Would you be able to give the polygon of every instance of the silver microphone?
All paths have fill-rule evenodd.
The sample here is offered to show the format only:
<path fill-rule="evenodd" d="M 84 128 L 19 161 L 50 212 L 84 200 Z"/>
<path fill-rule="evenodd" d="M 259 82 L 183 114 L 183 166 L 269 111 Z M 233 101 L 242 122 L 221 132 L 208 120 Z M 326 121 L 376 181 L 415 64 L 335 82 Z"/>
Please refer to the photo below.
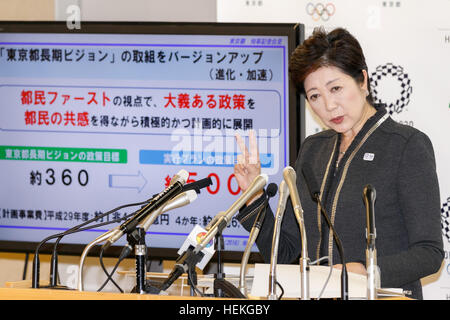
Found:
<path fill-rule="evenodd" d="M 218 220 L 224 216 L 225 216 L 226 212 L 225 211 L 221 211 L 212 218 L 212 219 L 205 228 L 205 230 L 209 230 L 216 224 Z"/>
<path fill-rule="evenodd" d="M 165 212 L 187 205 L 191 203 L 197 199 L 197 194 L 195 190 L 190 190 L 178 195 L 169 201 L 165 206 L 161 207 L 154 211 L 145 219 L 137 227 L 143 228 L 145 232 L 154 222 L 159 215 Z"/>
<path fill-rule="evenodd" d="M 127 224 L 131 221 L 135 219 L 137 215 L 142 215 L 143 212 L 148 211 L 147 208 L 151 207 L 156 207 L 155 210 L 159 210 L 157 209 L 164 205 L 163 204 L 161 198 L 165 195 L 167 191 L 172 189 L 175 190 L 176 184 L 174 183 L 178 183 L 178 189 L 181 190 L 181 188 L 185 183 L 188 178 L 189 174 L 186 170 L 182 169 L 172 178 L 170 185 L 152 199 L 144 208 L 140 210 L 132 217 L 124 223 L 122 225 L 118 226 L 111 231 L 113 231 L 110 236 L 107 240 L 105 244 L 105 249 L 110 246 L 121 238 L 125 232 L 123 225 Z"/>
<path fill-rule="evenodd" d="M 172 199 L 164 206 L 159 208 L 151 213 L 151 215 L 141 222 L 137 227 L 143 228 L 146 232 L 148 229 L 159 215 L 160 214 L 186 205 L 191 203 L 197 198 L 197 194 L 195 190 L 189 190 L 181 194 L 180 194 Z M 88 252 L 94 245 L 107 240 L 109 236 L 118 230 L 118 227 L 117 227 L 101 235 L 88 245 L 82 255 L 81 261 L 80 263 L 79 282 L 78 286 L 80 291 L 83 291 L 83 282 L 82 278 L 83 272 L 82 273 L 85 257 Z"/>
<path fill-rule="evenodd" d="M 178 181 L 180 181 L 184 184 L 188 180 L 189 174 L 186 170 L 182 169 L 179 172 L 172 177 L 169 183 L 169 186 L 171 186 Z"/>
<path fill-rule="evenodd" d="M 217 233 L 222 232 L 224 228 L 226 228 L 233 216 L 254 194 L 263 189 L 268 180 L 268 176 L 265 174 L 261 174 L 255 178 L 250 186 L 231 206 L 227 211 L 218 213 L 219 218 L 215 220 L 217 222 L 213 224 L 212 223 L 210 228 L 193 250 L 187 250 L 178 258 L 172 271 L 161 286 L 161 290 L 163 291 L 170 287 L 171 284 L 182 274 L 188 271 L 189 268 L 198 264 L 204 257 L 200 254 L 205 249 L 211 240 L 215 237 Z"/>
<path fill-rule="evenodd" d="M 285 181 L 282 180 L 279 187 L 279 197 L 277 209 L 275 216 L 275 220 L 274 227 L 272 243 L 271 256 L 270 268 L 269 279 L 269 285 L 268 300 L 277 300 L 276 289 L 276 267 L 277 263 L 278 251 L 279 237 L 281 229 L 281 223 L 284 215 L 287 199 L 289 195 L 289 189 Z"/>
<path fill-rule="evenodd" d="M 266 193 L 267 193 L 267 198 L 260 207 L 258 211 L 259 211 L 252 226 L 248 240 L 242 256 L 240 270 L 239 288 L 242 294 L 247 297 L 246 275 L 247 271 L 248 263 L 252 248 L 257 239 L 264 220 L 269 203 L 269 199 L 275 195 L 278 189 L 277 185 L 274 182 L 268 185 Z"/>
<path fill-rule="evenodd" d="M 303 215 L 303 211 L 300 200 L 296 183 L 297 177 L 295 170 L 289 166 L 283 170 L 283 176 L 289 189 L 290 197 L 293 207 L 295 216 L 299 225 L 301 237 L 301 245 L 302 245 L 300 262 L 301 284 L 301 300 L 310 300 L 309 285 L 309 262 L 307 248 L 306 230 L 305 229 Z"/>
<path fill-rule="evenodd" d="M 367 300 L 377 300 L 377 291 L 376 291 L 379 286 L 379 270 L 377 264 L 377 252 L 375 244 L 376 235 L 375 220 L 374 205 L 376 198 L 376 191 L 371 185 L 367 185 L 364 187 L 363 194 L 364 201 L 366 208 L 366 223 L 367 221 L 366 236 L 367 241 L 366 250 L 366 257 L 367 279 Z"/>
<path fill-rule="evenodd" d="M 231 221 L 232 218 L 239 209 L 253 196 L 258 192 L 264 188 L 268 181 L 268 177 L 267 174 L 260 174 L 254 179 L 248 189 L 231 205 L 229 209 L 224 212 L 219 213 L 220 216 L 217 220 L 215 224 L 210 227 L 206 235 L 202 237 L 202 241 L 198 244 L 194 250 L 194 253 L 197 253 L 203 250 L 215 236 L 219 231 L 221 232 Z"/>

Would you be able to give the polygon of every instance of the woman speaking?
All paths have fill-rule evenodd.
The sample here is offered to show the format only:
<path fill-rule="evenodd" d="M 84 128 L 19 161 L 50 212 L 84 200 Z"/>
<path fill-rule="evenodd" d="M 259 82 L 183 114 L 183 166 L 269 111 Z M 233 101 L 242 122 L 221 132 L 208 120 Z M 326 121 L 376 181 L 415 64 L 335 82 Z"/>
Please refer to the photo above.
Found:
<path fill-rule="evenodd" d="M 368 71 L 363 52 L 357 40 L 345 29 L 339 28 L 327 33 L 320 27 L 294 51 L 290 59 L 290 77 L 299 93 L 304 94 L 312 110 L 329 129 L 307 137 L 302 143 L 294 168 L 297 173 L 297 186 L 303 209 L 309 256 L 314 259 L 329 255 L 329 261 L 338 268 L 341 261 L 329 229 L 321 215 L 319 205 L 312 198 L 302 171 L 305 164 L 312 169 L 312 175 L 320 188 L 320 199 L 344 247 L 347 271 L 365 274 L 366 226 L 365 206 L 362 195 L 365 186 L 370 183 L 376 190 L 375 214 L 377 237 L 377 259 L 380 270 L 381 288 L 403 288 L 406 294 L 413 298 L 422 299 L 422 289 L 420 279 L 439 270 L 444 256 L 440 222 L 440 199 L 433 147 L 428 137 L 417 129 L 396 122 L 390 118 L 385 108 L 374 104 L 369 88 Z M 256 139 L 253 131 L 249 138 L 249 150 L 240 136 L 235 136 L 241 151 L 233 171 L 240 187 L 244 192 L 253 180 L 261 171 Z M 279 263 L 298 263 L 301 251 L 299 227 L 294 215 L 292 205 L 288 202 L 281 229 L 278 258 Z M 266 262 L 270 262 L 271 247 L 274 225 L 274 218 L 269 206 L 256 243 L 261 254 Z M 245 229 L 250 230 L 259 209 L 265 202 L 267 195 L 263 192 L 249 201 L 237 217 Z"/>

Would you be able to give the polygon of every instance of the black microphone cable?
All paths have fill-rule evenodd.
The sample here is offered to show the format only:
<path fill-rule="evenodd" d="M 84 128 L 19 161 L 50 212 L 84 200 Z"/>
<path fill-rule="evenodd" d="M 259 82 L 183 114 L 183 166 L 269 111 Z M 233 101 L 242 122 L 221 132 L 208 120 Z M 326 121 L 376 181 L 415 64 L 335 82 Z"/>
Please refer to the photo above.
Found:
<path fill-rule="evenodd" d="M 118 221 L 124 220 L 125 218 L 123 218 L 87 228 L 81 229 L 84 226 L 100 219 L 123 208 L 134 206 L 142 206 L 146 205 L 152 201 L 156 195 L 153 196 L 153 197 L 144 201 L 136 203 L 132 203 L 119 206 L 107 212 L 101 214 L 81 224 L 71 228 L 61 233 L 47 237 L 38 244 L 35 250 L 35 254 L 33 264 L 32 288 L 39 288 L 39 251 L 42 245 L 50 239 L 57 238 L 53 248 L 51 259 L 50 282 L 50 286 L 57 286 L 57 248 L 62 238 L 66 235 L 111 223 Z M 183 191 L 193 189 L 199 194 L 201 189 L 212 184 L 211 178 L 206 178 L 193 183 L 185 185 Z M 126 217 L 127 219 L 139 211 L 139 210 L 134 213 Z"/>
<path fill-rule="evenodd" d="M 334 227 L 325 211 L 320 199 L 320 190 L 313 175 L 313 172 L 311 168 L 309 163 L 305 162 L 302 171 L 309 188 L 312 196 L 314 200 L 319 204 L 320 211 L 331 231 L 337 247 L 341 260 L 342 264 L 341 277 L 341 296 L 343 300 L 348 300 L 348 277 L 345 258 L 344 254 L 344 250 L 342 244 L 338 235 L 334 228 Z M 329 259 L 333 259 L 330 256 Z"/>
<path fill-rule="evenodd" d="M 202 297 L 205 297 L 205 294 L 200 291 L 197 286 L 197 278 L 194 268 L 195 270 L 195 266 L 189 266 L 188 269 L 188 281 L 191 287 L 196 293 Z"/>
<path fill-rule="evenodd" d="M 319 205 L 321 211 L 330 229 L 333 234 L 333 237 L 336 243 L 341 259 L 342 264 L 341 277 L 341 296 L 343 300 L 348 300 L 348 276 L 344 254 L 343 247 L 339 237 L 338 236 L 334 228 L 334 227 L 325 211 L 321 203 L 319 196 L 317 196 L 316 199 Z"/>
<path fill-rule="evenodd" d="M 278 296 L 278 300 L 281 300 L 282 296 L 283 298 L 284 293 L 284 289 L 278 281 L 276 281 L 276 283 L 279 287 L 281 289 L 281 293 L 279 297 Z"/>
<path fill-rule="evenodd" d="M 107 278 L 100 288 L 96 291 L 101 292 L 110 280 L 120 292 L 124 292 L 123 291 L 118 284 L 112 279 L 112 277 L 122 260 L 126 258 L 132 251 L 132 248 L 128 243 L 123 249 L 111 273 L 108 272 L 103 262 L 103 255 L 106 248 L 103 245 L 100 252 L 99 260 L 100 258 L 100 264 L 103 270 L 107 277 Z M 200 194 L 200 190 L 211 185 L 213 180 L 209 177 L 184 185 L 181 192 L 185 192 L 189 190 L 195 190 L 197 194 Z M 159 194 L 155 194 L 153 197 L 143 202 L 136 204 L 137 205 L 144 205 L 150 202 L 150 201 Z M 198 292 L 201 293 L 197 288 L 193 288 Z M 119 211 L 119 208 L 114 209 Z"/>
<path fill-rule="evenodd" d="M 101 223 L 87 227 L 83 228 L 79 228 L 75 230 L 71 230 L 71 232 L 68 232 L 64 235 L 68 235 L 73 233 L 80 232 L 93 229 L 96 228 L 109 224 L 121 222 L 122 220 L 126 220 L 133 216 L 134 214 L 135 213 L 131 213 L 131 214 L 123 216 L 122 218 L 118 218 L 113 220 Z M 122 251 L 120 255 L 119 260 L 120 262 L 129 255 L 129 251 L 127 254 L 126 246 L 125 246 Z M 109 275 L 106 270 L 103 265 L 103 269 L 107 275 Z M 123 292 L 120 287 L 116 284 L 116 285 L 121 292 Z M 103 253 L 101 250 L 100 254 L 103 255 Z M 119 264 L 115 265 L 118 266 L 118 265 Z"/>
<path fill-rule="evenodd" d="M 111 273 L 108 272 L 104 264 L 103 260 L 103 256 L 105 248 L 101 247 L 99 258 L 100 264 L 103 270 L 107 277 L 105 281 L 97 291 L 98 292 L 102 291 L 109 281 L 111 281 L 120 292 L 123 293 L 123 291 L 120 286 L 116 283 L 112 277 L 121 262 L 131 253 L 132 249 L 132 247 L 128 244 L 124 246 L 118 258 L 118 260 L 112 270 Z"/>
<path fill-rule="evenodd" d="M 68 235 L 73 233 L 80 232 L 88 230 L 92 230 L 92 229 L 100 227 L 106 225 L 122 221 L 123 220 L 125 220 L 131 217 L 134 214 L 129 214 L 131 215 L 125 215 L 124 217 L 101 223 L 90 226 L 89 227 L 79 228 L 75 230 L 70 230 L 70 232 L 68 232 L 69 230 L 65 232 L 65 235 Z M 57 236 L 59 235 L 55 235 L 55 237 Z"/>
<path fill-rule="evenodd" d="M 237 290 L 240 294 L 237 298 L 245 298 L 247 294 L 246 281 L 246 271 L 251 249 L 255 242 L 258 236 L 263 223 L 269 202 L 270 198 L 274 197 L 278 190 L 278 186 L 274 183 L 270 183 L 267 187 L 266 192 L 266 196 L 263 203 L 258 210 L 258 212 L 250 232 L 249 238 L 242 257 L 240 269 L 239 290 Z"/>
<path fill-rule="evenodd" d="M 72 233 L 78 230 L 84 226 L 100 219 L 124 208 L 128 207 L 137 206 L 141 206 L 146 204 L 152 199 L 148 199 L 148 200 L 141 202 L 122 205 L 115 208 L 99 215 L 81 224 L 71 228 L 62 233 L 59 234 L 57 239 L 54 245 L 51 258 L 50 282 L 50 286 L 53 287 L 57 285 L 56 277 L 57 271 L 57 248 L 60 242 L 64 236 Z M 134 214 L 132 214 L 126 217 L 128 218 Z M 120 221 L 125 218 L 120 219 L 115 221 Z"/>

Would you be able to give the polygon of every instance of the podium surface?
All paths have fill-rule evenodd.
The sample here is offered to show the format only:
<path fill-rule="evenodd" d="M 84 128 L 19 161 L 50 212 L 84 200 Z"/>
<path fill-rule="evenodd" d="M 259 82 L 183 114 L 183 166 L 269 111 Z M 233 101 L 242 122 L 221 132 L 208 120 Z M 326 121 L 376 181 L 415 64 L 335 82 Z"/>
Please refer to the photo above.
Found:
<path fill-rule="evenodd" d="M 96 292 L 72 290 L 48 289 L 40 288 L 36 289 L 30 288 L 0 288 L 0 300 L 211 300 L 226 299 L 224 298 L 207 297 L 185 296 L 177 296 L 161 295 L 147 294 L 125 293 Z"/>

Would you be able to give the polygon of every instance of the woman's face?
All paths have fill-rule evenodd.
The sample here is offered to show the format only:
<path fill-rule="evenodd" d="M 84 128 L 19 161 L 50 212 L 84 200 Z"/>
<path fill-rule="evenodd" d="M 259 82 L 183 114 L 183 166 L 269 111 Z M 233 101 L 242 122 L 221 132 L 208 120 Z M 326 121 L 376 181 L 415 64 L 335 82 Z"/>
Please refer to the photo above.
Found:
<path fill-rule="evenodd" d="M 331 66 L 321 67 L 307 76 L 304 82 L 304 86 L 307 98 L 310 105 L 313 110 L 326 126 L 334 130 L 339 133 L 348 133 L 352 131 L 357 131 L 366 119 L 363 118 L 365 108 L 370 106 L 366 103 L 367 89 L 367 73 L 363 71 L 365 80 L 363 84 L 359 84 L 350 76 L 341 71 L 338 67 Z"/>

